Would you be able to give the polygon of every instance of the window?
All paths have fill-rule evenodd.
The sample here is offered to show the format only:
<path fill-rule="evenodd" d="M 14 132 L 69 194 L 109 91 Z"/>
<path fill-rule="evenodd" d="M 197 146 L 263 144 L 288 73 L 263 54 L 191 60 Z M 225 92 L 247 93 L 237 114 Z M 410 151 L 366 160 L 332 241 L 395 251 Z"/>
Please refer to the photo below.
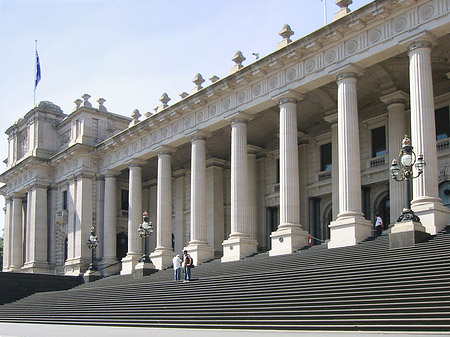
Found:
<path fill-rule="evenodd" d="M 372 129 L 372 157 L 378 157 L 387 154 L 386 141 L 386 137 L 385 126 L 383 126 L 378 128 Z"/>
<path fill-rule="evenodd" d="M 129 199 L 128 201 L 129 191 L 127 190 L 121 190 L 121 210 L 128 211 L 129 207 L 129 203 L 128 205 Z"/>
<path fill-rule="evenodd" d="M 332 169 L 332 146 L 331 142 L 320 146 L 321 164 L 321 171 L 328 171 Z"/>
<path fill-rule="evenodd" d="M 68 197 L 67 190 L 66 190 L 62 192 L 62 210 L 67 210 Z"/>
<path fill-rule="evenodd" d="M 437 141 L 448 138 L 450 137 L 450 127 L 449 110 L 449 106 L 435 110 L 436 135 L 436 139 Z"/>

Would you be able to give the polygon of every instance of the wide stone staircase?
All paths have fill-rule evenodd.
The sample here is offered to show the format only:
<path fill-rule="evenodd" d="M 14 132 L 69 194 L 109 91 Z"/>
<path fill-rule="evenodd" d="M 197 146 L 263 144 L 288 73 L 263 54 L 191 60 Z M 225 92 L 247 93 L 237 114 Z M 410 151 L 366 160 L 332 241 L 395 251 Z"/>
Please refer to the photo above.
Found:
<path fill-rule="evenodd" d="M 115 276 L 68 290 L 35 294 L 11 304 L 0 305 L 0 321 L 22 323 L 77 324 L 117 326 L 258 329 L 371 331 L 450 332 L 450 226 L 426 242 L 414 246 L 390 250 L 387 235 L 350 247 L 331 249 L 308 249 L 289 255 L 270 257 L 266 254 L 260 254 L 240 261 L 225 263 L 214 261 L 193 268 L 193 281 L 186 283 L 173 281 L 173 270 L 169 269 L 138 279 L 128 276 Z"/>

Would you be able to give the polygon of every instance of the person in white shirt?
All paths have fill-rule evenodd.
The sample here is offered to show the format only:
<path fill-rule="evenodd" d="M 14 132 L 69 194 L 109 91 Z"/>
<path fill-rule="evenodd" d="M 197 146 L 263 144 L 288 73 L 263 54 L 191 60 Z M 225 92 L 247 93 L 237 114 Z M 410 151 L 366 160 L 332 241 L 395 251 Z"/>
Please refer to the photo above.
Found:
<path fill-rule="evenodd" d="M 182 260 L 179 254 L 177 254 L 173 259 L 174 278 L 174 281 L 177 281 L 181 280 L 181 268 Z"/>
<path fill-rule="evenodd" d="M 383 226 L 383 221 L 381 217 L 377 213 L 376 218 L 375 227 L 377 235 L 378 236 L 380 236 L 382 234 Z"/>

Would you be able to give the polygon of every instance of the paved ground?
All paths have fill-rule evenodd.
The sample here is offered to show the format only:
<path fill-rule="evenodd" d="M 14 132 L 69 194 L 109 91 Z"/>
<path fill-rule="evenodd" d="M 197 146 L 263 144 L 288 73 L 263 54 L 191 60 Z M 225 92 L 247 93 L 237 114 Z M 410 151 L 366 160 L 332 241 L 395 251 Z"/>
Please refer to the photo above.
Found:
<path fill-rule="evenodd" d="M 384 336 L 395 337 L 399 336 L 406 337 L 412 337 L 449 336 L 450 332 L 447 334 L 431 334 L 391 333 L 371 333 L 323 332 L 285 332 L 263 331 L 222 330 L 205 330 L 183 329 L 161 329 L 139 328 L 85 326 L 51 325 L 29 324 L 18 324 L 0 323 L 0 337 L 75 337 L 84 336 L 107 337 L 143 337 L 147 336 L 156 337 L 174 337 L 178 336 L 189 337 L 276 337 L 280 336 L 285 337 L 310 337 L 344 337 L 348 336 L 353 337 L 361 336 L 366 337 L 377 337 Z"/>

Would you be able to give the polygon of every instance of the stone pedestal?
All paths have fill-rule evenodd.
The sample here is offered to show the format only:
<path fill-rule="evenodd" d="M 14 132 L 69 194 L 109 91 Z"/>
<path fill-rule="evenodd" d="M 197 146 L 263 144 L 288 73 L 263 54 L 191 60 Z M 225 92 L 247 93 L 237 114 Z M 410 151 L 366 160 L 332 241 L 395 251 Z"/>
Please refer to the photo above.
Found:
<path fill-rule="evenodd" d="M 133 274 L 134 272 L 135 267 L 138 263 L 142 255 L 143 254 L 130 254 L 130 252 L 127 256 L 122 259 L 122 268 L 120 274 L 120 275 L 124 275 Z"/>
<path fill-rule="evenodd" d="M 101 273 L 97 270 L 93 271 L 91 270 L 87 270 L 83 275 L 84 282 L 87 283 L 93 282 L 98 280 L 102 278 L 102 277 Z"/>
<path fill-rule="evenodd" d="M 50 266 L 48 263 L 42 262 L 43 263 L 35 262 L 30 262 L 26 264 L 21 268 L 21 272 L 28 273 L 46 274 L 50 274 L 54 273 L 50 270 Z"/>
<path fill-rule="evenodd" d="M 184 249 L 188 251 L 189 255 L 193 258 L 194 264 L 194 265 L 198 265 L 204 262 L 212 261 L 210 260 L 214 259 L 214 249 L 210 247 L 207 243 L 200 243 L 190 242 L 188 246 L 184 248 Z"/>
<path fill-rule="evenodd" d="M 121 263 L 116 260 L 118 259 L 112 258 L 104 258 L 98 265 L 98 267 L 103 277 L 105 277 L 116 274 L 121 270 Z"/>
<path fill-rule="evenodd" d="M 172 260 L 175 255 L 174 251 L 170 249 L 159 249 L 157 246 L 156 251 L 152 253 L 151 252 L 150 257 L 156 269 L 161 270 L 163 270 L 168 268 L 173 265 L 172 264 Z"/>
<path fill-rule="evenodd" d="M 253 254 L 257 252 L 257 241 L 253 240 L 249 237 L 231 237 L 222 243 L 223 247 L 224 255 L 221 259 L 222 262 L 227 262 L 240 260 Z"/>
<path fill-rule="evenodd" d="M 270 235 L 271 239 L 271 250 L 269 251 L 269 255 L 272 256 L 287 254 L 291 254 L 308 245 L 308 241 L 309 233 L 301 229 L 294 227 L 286 227 L 284 228 L 280 228 L 274 232 Z"/>
<path fill-rule="evenodd" d="M 426 232 L 426 229 L 420 222 L 408 221 L 406 222 L 398 222 L 393 226 L 389 235 L 389 244 L 390 248 L 396 248 L 412 246 L 419 242 L 422 242 L 427 239 L 431 235 Z"/>
<path fill-rule="evenodd" d="M 425 227 L 426 232 L 432 235 L 436 234 L 443 229 L 449 224 L 449 220 L 450 212 L 448 208 L 444 206 L 439 198 L 424 197 L 414 199 L 411 203 L 411 208 L 414 212 L 421 220 L 422 225 Z"/>
<path fill-rule="evenodd" d="M 158 271 L 155 267 L 155 265 L 151 262 L 139 262 L 135 267 L 134 274 L 135 278 L 142 278 L 142 277 L 150 275 Z"/>
<path fill-rule="evenodd" d="M 328 244 L 328 248 L 334 248 L 355 245 L 361 242 L 370 236 L 372 232 L 372 224 L 361 215 L 357 215 L 349 216 L 343 216 L 339 215 L 336 221 L 331 222 L 329 227 L 330 227 L 331 240 Z"/>

